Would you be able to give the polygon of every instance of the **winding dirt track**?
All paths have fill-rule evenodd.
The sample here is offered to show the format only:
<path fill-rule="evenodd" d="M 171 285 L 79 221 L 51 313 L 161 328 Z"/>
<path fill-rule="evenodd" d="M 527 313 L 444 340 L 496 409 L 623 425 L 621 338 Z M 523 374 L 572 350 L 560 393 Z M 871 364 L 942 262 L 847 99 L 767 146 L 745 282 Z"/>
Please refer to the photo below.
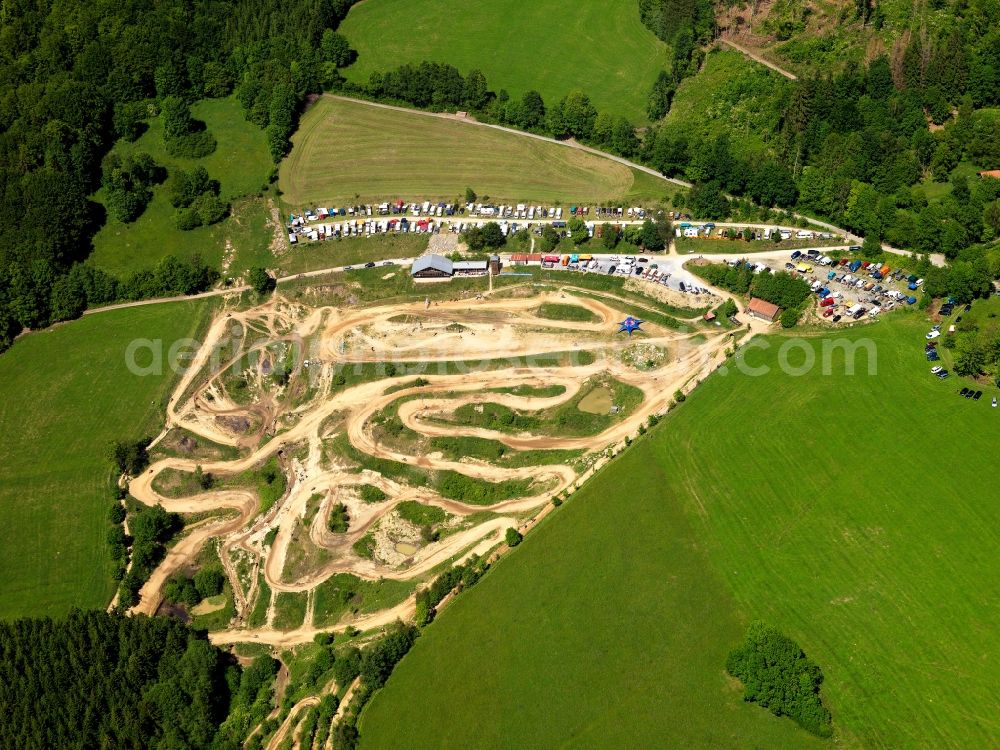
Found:
<path fill-rule="evenodd" d="M 268 626 L 253 631 L 238 626 L 254 603 L 258 567 L 272 592 L 308 592 L 335 573 L 350 573 L 364 579 L 421 577 L 443 563 L 487 553 L 502 543 L 503 530 L 519 524 L 516 512 L 537 516 L 552 495 L 571 490 L 582 480 L 577 470 L 564 464 L 508 468 L 473 459 L 447 460 L 438 454 L 412 455 L 382 445 L 372 431 L 373 416 L 396 403 L 402 424 L 423 436 L 472 436 L 496 440 L 515 450 L 570 449 L 597 456 L 634 433 L 649 416 L 667 409 L 674 392 L 705 376 L 720 361 L 729 333 L 710 330 L 694 334 L 647 324 L 643 343 L 667 354 L 656 369 L 638 369 L 623 362 L 621 350 L 638 342 L 618 337 L 616 321 L 627 313 L 630 303 L 571 296 L 566 289 L 526 298 L 476 298 L 352 308 L 306 308 L 278 297 L 250 311 L 223 313 L 213 322 L 167 405 L 167 429 L 181 427 L 203 438 L 243 449 L 236 460 L 206 461 L 176 457 L 163 458 L 130 482 L 130 491 L 139 501 L 183 513 L 236 509 L 236 519 L 206 521 L 193 528 L 171 550 L 142 590 L 137 612 L 155 613 L 167 579 L 194 559 L 208 538 L 220 536 L 223 562 L 235 593 L 237 616 L 231 629 L 211 635 L 215 643 L 246 641 L 285 645 L 309 640 L 323 629 L 311 626 L 312 596 L 304 624 L 283 632 Z M 459 406 L 490 401 L 527 412 L 552 408 L 577 397 L 586 380 L 603 373 L 642 390 L 643 402 L 600 434 L 574 437 L 503 433 L 430 421 L 427 417 L 445 418 Z M 530 479 L 534 493 L 483 507 L 444 498 L 428 487 L 409 486 L 369 470 L 358 472 L 345 457 L 329 455 L 325 444 L 340 431 L 360 453 L 433 471 L 452 471 L 487 482 Z M 466 524 L 437 542 L 423 545 L 401 565 L 360 557 L 351 549 L 355 541 L 376 528 L 405 499 L 440 507 Z M 254 491 L 231 488 L 177 499 L 159 493 L 153 483 L 166 470 L 193 472 L 196 466 L 222 480 L 250 469 L 279 454 L 290 478 L 286 494 L 263 515 Z M 290 578 L 286 569 L 295 529 L 312 507 L 308 541 L 327 552 L 328 561 Z M 292 390 L 260 387 L 281 356 L 281 346 L 295 347 L 300 353 L 290 382 L 309 384 L 304 397 L 292 397 Z M 242 406 L 228 392 L 227 369 L 247 354 L 257 357 L 246 380 L 259 388 L 254 402 Z M 543 302 L 573 303 L 592 312 L 593 322 L 547 320 L 536 313 Z M 356 617 L 345 625 L 370 629 L 413 614 L 412 598 L 389 609 Z M 339 389 L 331 386 L 336 373 L 394 363 L 395 373 Z M 348 506 L 351 526 L 345 535 L 328 532 L 326 520 L 334 501 Z M 498 387 L 562 385 L 559 396 L 539 397 L 487 391 Z M 230 556 L 236 548 L 256 559 L 252 581 L 240 582 Z M 373 506 L 360 503 L 351 487 L 369 483 L 382 489 L 388 499 Z M 461 520 L 484 509 L 500 515 L 475 524 Z M 573 352 L 589 352 L 588 364 L 572 364 Z M 488 362 L 487 369 L 455 366 L 455 362 Z M 278 529 L 271 544 L 264 544 L 268 529 Z M 243 420 L 245 430 L 233 429 L 233 420 Z M 312 497 L 323 496 L 317 511 Z M 558 358 L 538 355 L 562 351 Z M 425 363 L 419 372 L 408 364 Z"/>

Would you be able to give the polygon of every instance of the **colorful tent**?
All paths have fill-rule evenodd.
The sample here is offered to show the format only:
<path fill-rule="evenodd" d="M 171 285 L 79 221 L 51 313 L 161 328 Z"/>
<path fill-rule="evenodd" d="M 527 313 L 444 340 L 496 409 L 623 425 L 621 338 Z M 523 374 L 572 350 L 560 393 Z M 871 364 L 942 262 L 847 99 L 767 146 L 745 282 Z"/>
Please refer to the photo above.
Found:
<path fill-rule="evenodd" d="M 620 322 L 620 327 L 619 332 L 627 332 L 630 336 L 635 331 L 641 330 L 640 327 L 643 321 L 629 315 L 626 319 Z"/>

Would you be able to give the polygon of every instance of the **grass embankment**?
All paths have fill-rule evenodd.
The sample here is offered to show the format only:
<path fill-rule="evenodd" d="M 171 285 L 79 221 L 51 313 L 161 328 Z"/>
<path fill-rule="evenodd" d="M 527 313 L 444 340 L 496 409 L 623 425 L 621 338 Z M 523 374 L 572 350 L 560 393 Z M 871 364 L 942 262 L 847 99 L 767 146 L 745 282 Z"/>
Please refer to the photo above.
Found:
<path fill-rule="evenodd" d="M 247 626 L 251 628 L 256 628 L 263 627 L 267 620 L 268 610 L 272 593 L 264 577 L 263 570 L 259 574 L 257 594 L 251 611 L 247 621 Z"/>
<path fill-rule="evenodd" d="M 387 579 L 368 581 L 349 574 L 342 573 L 331 576 L 316 587 L 315 594 L 314 626 L 321 627 L 336 624 L 346 613 L 361 614 L 389 608 L 399 603 L 412 593 L 416 585 L 416 581 L 406 581 Z"/>
<path fill-rule="evenodd" d="M 538 317 L 553 320 L 590 323 L 599 321 L 598 316 L 586 308 L 577 305 L 556 303 L 544 303 L 534 312 Z"/>
<path fill-rule="evenodd" d="M 302 626 L 306 615 L 308 594 L 304 592 L 293 592 L 279 591 L 275 597 L 273 627 L 280 630 L 290 630 Z"/>
<path fill-rule="evenodd" d="M 272 234 L 267 225 L 268 214 L 264 199 L 238 200 L 245 196 L 253 196 L 266 187 L 273 166 L 262 130 L 245 119 L 240 104 L 233 98 L 200 101 L 192 107 L 193 117 L 204 121 L 219 144 L 213 153 L 200 159 L 179 158 L 168 154 L 163 143 L 163 127 L 160 117 L 150 119 L 147 131 L 134 143 L 118 142 L 113 150 L 122 156 L 137 152 L 146 152 L 170 173 L 179 168 L 187 171 L 202 165 L 212 178 L 219 181 L 221 199 L 233 203 L 233 215 L 219 224 L 183 232 L 176 228 L 176 210 L 169 202 L 166 183 L 155 187 L 153 198 L 142 215 L 134 223 L 126 224 L 110 219 L 94 238 L 94 250 L 87 262 L 118 276 L 153 266 L 167 254 L 186 259 L 199 255 L 212 266 L 219 267 L 228 241 L 238 254 L 231 270 L 237 273 L 254 264 L 267 265 Z"/>
<path fill-rule="evenodd" d="M 230 582 L 226 580 L 221 594 L 204 600 L 194 608 L 191 626 L 197 629 L 216 631 L 225 629 L 235 614 L 235 605 Z"/>
<path fill-rule="evenodd" d="M 63 615 L 71 607 L 104 607 L 114 591 L 106 541 L 112 469 L 105 455 L 111 441 L 153 436 L 160 430 L 165 403 L 174 379 L 166 367 L 162 375 L 132 375 L 126 364 L 126 349 L 134 339 L 162 340 L 164 361 L 172 342 L 197 335 L 211 306 L 206 302 L 181 302 L 101 313 L 24 337 L 0 357 L 0 457 L 3 468 L 0 502 L 6 520 L 0 529 L 0 617 Z M 149 352 L 140 350 L 135 357 L 140 365 L 150 365 Z"/>
<path fill-rule="evenodd" d="M 417 257 L 426 251 L 430 235 L 406 234 L 380 234 L 369 237 L 360 237 L 319 242 L 305 242 L 298 244 L 273 261 L 268 267 L 276 267 L 281 274 L 290 275 L 321 269 L 350 265 L 361 265 L 370 261 L 378 262 L 388 259 Z M 391 267 L 380 268 L 381 276 L 391 273 L 409 276 L 409 270 Z"/>
<path fill-rule="evenodd" d="M 769 135 L 779 132 L 783 103 L 790 94 L 792 83 L 781 75 L 731 49 L 710 52 L 699 74 L 686 78 L 678 88 L 664 123 L 666 129 L 673 137 L 700 138 L 728 135 L 734 152 L 744 154 L 763 153 L 770 147 Z"/>
<path fill-rule="evenodd" d="M 388 478 L 418 487 L 428 486 L 433 488 L 446 498 L 474 505 L 490 505 L 506 500 L 529 495 L 534 491 L 541 491 L 531 479 L 513 479 L 496 482 L 473 478 L 450 470 L 431 471 L 405 463 L 371 456 L 357 450 L 350 442 L 346 434 L 342 433 L 327 443 L 330 449 L 354 462 L 359 467 L 375 471 Z M 368 544 L 362 544 L 360 549 L 367 548 Z"/>
<path fill-rule="evenodd" d="M 581 456 L 582 452 L 578 450 L 543 450 L 521 451 L 513 450 L 499 441 L 476 437 L 460 436 L 458 437 L 435 437 L 430 439 L 429 443 L 431 451 L 439 451 L 448 459 L 457 461 L 466 458 L 479 459 L 499 466 L 511 468 L 571 463 Z"/>
<path fill-rule="evenodd" d="M 435 421 L 449 424 L 494 430 L 507 433 L 529 432 L 557 436 L 577 436 L 598 434 L 629 414 L 640 404 L 643 398 L 642 390 L 606 376 L 593 377 L 583 385 L 576 396 L 560 405 L 534 412 L 517 410 L 498 403 L 465 404 L 455 409 L 452 415 Z M 597 394 L 606 397 L 607 408 L 600 409 L 591 408 Z M 619 407 L 617 413 L 610 414 L 611 405 Z"/>
<path fill-rule="evenodd" d="M 797 641 L 826 674 L 822 692 L 843 745 L 880 747 L 989 746 L 997 736 L 993 666 L 1000 657 L 1000 646 L 988 636 L 1000 621 L 1000 602 L 993 596 L 1000 510 L 994 501 L 996 413 L 989 405 L 956 398 L 955 384 L 930 377 L 922 350 L 924 324 L 915 313 L 839 334 L 877 345 L 877 376 L 868 376 L 864 354 L 857 356 L 858 374 L 846 376 L 842 354 L 832 357 L 831 374 L 822 375 L 823 338 L 810 339 L 820 360 L 809 374 L 791 378 L 778 367 L 780 337 L 748 355 L 749 364 L 770 366 L 768 375 L 714 374 L 652 432 L 577 494 L 488 577 L 439 616 L 367 711 L 362 724 L 362 748 L 392 747 L 405 737 L 410 745 L 492 747 L 567 742 L 590 746 L 779 747 L 820 745 L 791 722 L 741 701 L 739 688 L 725 681 L 722 664 L 750 619 L 762 619 Z M 435 691 L 421 690 L 433 676 Z"/>
<path fill-rule="evenodd" d="M 522 384 L 516 386 L 500 387 L 485 389 L 489 392 L 510 394 L 520 396 L 525 396 L 545 398 L 557 396 L 563 394 L 566 390 L 565 386 L 561 385 L 535 386 Z"/>
<path fill-rule="evenodd" d="M 276 457 L 273 456 L 260 465 L 237 474 L 227 475 L 211 475 L 203 485 L 193 473 L 170 468 L 164 469 L 153 479 L 153 489 L 165 497 L 185 497 L 211 491 L 241 489 L 255 490 L 260 500 L 259 513 L 266 513 L 285 492 L 287 481 Z"/>
<path fill-rule="evenodd" d="M 324 97 L 303 115 L 290 155 L 281 163 L 279 183 L 284 204 L 293 210 L 308 206 L 401 199 L 459 200 L 467 187 L 473 187 L 482 199 L 512 202 L 539 201 L 583 202 L 661 199 L 668 191 L 669 183 L 603 157 L 521 135 L 455 121 Z"/>
<path fill-rule="evenodd" d="M 352 81 L 365 84 L 372 72 L 427 60 L 453 64 L 464 74 L 474 67 L 483 71 L 492 90 L 504 88 L 515 98 L 532 89 L 539 90 L 548 106 L 575 90 L 585 90 L 599 110 L 625 115 L 637 123 L 645 122 L 646 97 L 659 71 L 667 65 L 670 49 L 641 24 L 636 5 L 630 0 L 614 0 L 602 3 L 576 3 L 571 0 L 549 0 L 529 5 L 513 0 L 470 6 L 460 13 L 432 0 L 374 0 L 354 6 L 339 29 L 359 52 L 358 60 L 343 73 Z"/>

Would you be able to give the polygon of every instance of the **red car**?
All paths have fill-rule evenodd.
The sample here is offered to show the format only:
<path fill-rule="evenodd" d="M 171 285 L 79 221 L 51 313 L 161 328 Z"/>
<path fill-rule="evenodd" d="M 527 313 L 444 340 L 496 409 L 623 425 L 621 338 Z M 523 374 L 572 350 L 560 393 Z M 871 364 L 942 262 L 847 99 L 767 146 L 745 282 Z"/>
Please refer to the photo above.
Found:
<path fill-rule="evenodd" d="M 834 311 L 832 307 L 827 307 L 823 312 L 823 317 L 828 317 L 832 316 Z"/>

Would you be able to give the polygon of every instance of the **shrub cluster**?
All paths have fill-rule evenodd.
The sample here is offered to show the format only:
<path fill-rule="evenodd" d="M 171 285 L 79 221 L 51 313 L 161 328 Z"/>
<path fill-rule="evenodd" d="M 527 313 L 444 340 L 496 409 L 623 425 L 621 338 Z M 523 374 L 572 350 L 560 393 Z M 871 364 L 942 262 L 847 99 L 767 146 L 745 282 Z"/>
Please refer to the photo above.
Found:
<path fill-rule="evenodd" d="M 830 713 L 822 704 L 819 693 L 823 677 L 821 669 L 810 660 L 796 643 L 775 629 L 760 622 L 753 622 L 749 628 L 743 643 L 729 654 L 726 664 L 727 671 L 744 684 L 744 700 L 758 703 L 778 716 L 787 715 L 809 731 L 822 737 L 832 735 L 832 719 Z"/>

